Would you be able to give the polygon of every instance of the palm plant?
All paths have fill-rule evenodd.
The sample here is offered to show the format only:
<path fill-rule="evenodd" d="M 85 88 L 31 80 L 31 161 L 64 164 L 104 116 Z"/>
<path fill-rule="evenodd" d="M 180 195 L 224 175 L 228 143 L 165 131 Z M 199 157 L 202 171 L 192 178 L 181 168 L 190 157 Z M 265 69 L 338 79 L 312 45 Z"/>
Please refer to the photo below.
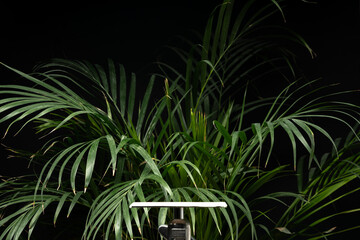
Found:
<path fill-rule="evenodd" d="M 257 1 L 247 1 L 237 12 L 234 1 L 225 0 L 210 16 L 201 44 L 190 44 L 190 51 L 172 48 L 184 62 L 184 68 L 177 69 L 170 64 L 159 63 L 160 73 L 151 76 L 143 93 L 138 97 L 136 74 L 127 74 L 123 66 L 110 60 L 106 67 L 84 61 L 55 59 L 37 66 L 33 74 L 27 74 L 3 64 L 7 68 L 19 74 L 29 84 L 17 85 L 0 85 L 3 97 L 0 101 L 1 122 L 9 121 L 7 132 L 17 125 L 19 131 L 34 124 L 43 146 L 29 156 L 35 174 L 16 178 L 5 179 L 0 186 L 1 200 L 0 239 L 18 239 L 36 237 L 36 229 L 52 221 L 54 225 L 63 225 L 64 212 L 70 220 L 75 216 L 83 219 L 82 229 L 75 229 L 80 239 L 158 239 L 156 227 L 173 216 L 167 209 L 153 210 L 128 209 L 133 201 L 226 201 L 229 207 L 225 209 L 187 210 L 196 239 L 291 239 L 302 238 L 313 239 L 326 238 L 338 232 L 327 222 L 343 214 L 355 213 L 360 209 L 352 208 L 335 212 L 328 211 L 331 206 L 359 190 L 358 186 L 352 189 L 345 188 L 359 176 L 359 153 L 346 156 L 347 150 L 357 142 L 357 128 L 351 126 L 357 122 L 358 106 L 335 99 L 344 92 L 323 93 L 324 87 L 313 88 L 318 81 L 303 82 L 296 79 L 290 51 L 276 40 L 289 39 L 312 51 L 301 37 L 282 28 L 261 33 L 265 29 L 262 23 L 276 12 L 283 13 L 278 1 L 274 1 L 248 16 Z M 274 97 L 253 98 L 250 94 L 261 79 L 280 78 L 292 81 Z M 348 127 L 351 133 L 345 141 L 338 143 L 317 119 L 334 120 Z M 292 154 L 291 160 L 286 159 L 277 164 L 274 156 L 279 134 L 288 137 Z M 320 158 L 314 146 L 320 136 L 328 141 L 332 152 Z M 290 190 L 277 187 L 277 181 L 289 181 Z M 163 96 L 157 100 L 153 98 L 159 86 L 164 88 Z M 304 157 L 299 157 L 300 144 L 305 150 Z M 60 229 L 52 239 L 64 237 Z M 356 226 L 347 226 L 349 230 L 356 230 Z M 284 62 L 289 68 L 282 68 Z"/>

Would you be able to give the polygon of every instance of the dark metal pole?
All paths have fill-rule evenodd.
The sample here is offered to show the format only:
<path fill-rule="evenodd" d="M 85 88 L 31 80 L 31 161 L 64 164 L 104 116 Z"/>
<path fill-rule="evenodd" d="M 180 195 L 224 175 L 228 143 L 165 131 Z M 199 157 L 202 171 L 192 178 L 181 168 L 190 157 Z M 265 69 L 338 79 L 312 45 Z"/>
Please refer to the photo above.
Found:
<path fill-rule="evenodd" d="M 180 207 L 181 208 L 174 208 L 174 219 L 184 219 L 184 208 Z"/>

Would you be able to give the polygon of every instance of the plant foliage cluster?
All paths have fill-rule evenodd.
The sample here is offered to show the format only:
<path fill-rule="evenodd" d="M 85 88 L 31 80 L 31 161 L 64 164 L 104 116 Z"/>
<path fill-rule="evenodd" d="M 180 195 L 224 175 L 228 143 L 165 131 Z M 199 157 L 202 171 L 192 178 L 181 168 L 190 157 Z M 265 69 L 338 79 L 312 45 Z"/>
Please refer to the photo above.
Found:
<path fill-rule="evenodd" d="M 358 106 L 339 100 L 338 96 L 347 92 L 329 92 L 316 81 L 304 81 L 297 79 L 291 51 L 283 45 L 284 41 L 301 46 L 312 54 L 312 50 L 300 36 L 281 26 L 265 26 L 267 19 L 277 14 L 284 14 L 280 5 L 282 1 L 269 0 L 267 6 L 252 0 L 236 4 L 231 0 L 225 0 L 211 13 L 202 38 L 197 44 L 189 42 L 189 50 L 170 48 L 182 61 L 184 66 L 174 66 L 167 62 L 159 63 L 159 73 L 150 76 L 144 93 L 137 91 L 138 82 L 134 73 L 128 74 L 122 65 L 109 60 L 106 67 L 84 61 L 57 59 L 38 65 L 33 74 L 27 74 L 3 64 L 7 68 L 19 74 L 28 83 L 20 85 L 0 85 L 0 122 L 7 122 L 9 132 L 35 126 L 42 147 L 29 156 L 35 174 L 12 178 L 3 178 L 0 184 L 0 239 L 13 239 L 36 238 L 36 230 L 54 226 L 53 239 L 64 238 L 71 230 L 67 222 L 79 226 L 70 234 L 86 239 L 158 239 L 157 226 L 170 220 L 173 214 L 167 209 L 128 209 L 133 201 L 226 201 L 227 209 L 190 209 L 186 212 L 196 239 L 327 239 L 333 235 L 358 228 L 357 224 L 340 227 L 336 220 L 344 214 L 356 214 L 360 209 L 355 207 L 337 209 L 338 203 L 358 192 L 359 161 L 359 153 L 348 154 L 357 141 Z M 335 139 L 323 123 L 335 121 L 350 131 L 345 139 Z M 264 86 L 278 86 L 277 79 L 288 84 L 275 95 L 263 97 L 254 95 Z M 328 152 L 321 152 L 316 149 L 319 140 L 328 142 Z M 276 156 L 280 145 L 292 154 Z M 160 98 L 155 97 L 161 88 L 163 92 Z"/>

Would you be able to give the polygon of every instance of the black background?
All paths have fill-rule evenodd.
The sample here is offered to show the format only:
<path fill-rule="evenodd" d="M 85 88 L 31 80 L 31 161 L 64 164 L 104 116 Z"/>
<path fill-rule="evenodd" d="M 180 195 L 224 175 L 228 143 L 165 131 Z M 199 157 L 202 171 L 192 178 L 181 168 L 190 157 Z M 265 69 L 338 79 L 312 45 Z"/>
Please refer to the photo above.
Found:
<path fill-rule="evenodd" d="M 24 71 L 31 71 L 32 66 L 38 62 L 54 57 L 85 59 L 95 62 L 103 62 L 107 57 L 124 64 L 126 68 L 137 73 L 143 71 L 150 63 L 154 61 L 164 45 L 168 44 L 175 35 L 189 34 L 189 29 L 203 30 L 208 16 L 212 9 L 221 1 L 209 0 L 198 0 L 196 1 L 148 1 L 143 3 L 127 1 L 123 3 L 105 3 L 69 4 L 65 2 L 42 4 L 5 5 L 1 7 L 0 18 L 1 24 L 0 61 Z M 306 69 L 311 77 L 323 76 L 332 80 L 342 82 L 359 80 L 359 37 L 360 27 L 359 0 L 317 0 L 318 4 L 307 4 L 300 0 L 290 0 L 284 10 L 288 26 L 303 36 L 318 55 L 317 59 L 311 60 L 308 55 L 300 56 L 306 64 Z M 283 23 L 280 13 L 274 23 Z M 8 80 L 1 75 L 1 82 Z M 271 0 L 257 1 L 266 3 Z"/>

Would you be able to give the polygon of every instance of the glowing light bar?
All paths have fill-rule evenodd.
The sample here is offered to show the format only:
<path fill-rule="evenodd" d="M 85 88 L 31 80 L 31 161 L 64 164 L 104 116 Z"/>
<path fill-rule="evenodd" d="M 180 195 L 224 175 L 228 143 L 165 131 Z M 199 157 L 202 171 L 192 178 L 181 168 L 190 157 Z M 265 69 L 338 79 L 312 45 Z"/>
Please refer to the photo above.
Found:
<path fill-rule="evenodd" d="M 152 207 L 159 208 L 209 208 L 226 208 L 227 206 L 226 202 L 133 202 L 130 206 L 130 208 L 154 208 Z"/>

